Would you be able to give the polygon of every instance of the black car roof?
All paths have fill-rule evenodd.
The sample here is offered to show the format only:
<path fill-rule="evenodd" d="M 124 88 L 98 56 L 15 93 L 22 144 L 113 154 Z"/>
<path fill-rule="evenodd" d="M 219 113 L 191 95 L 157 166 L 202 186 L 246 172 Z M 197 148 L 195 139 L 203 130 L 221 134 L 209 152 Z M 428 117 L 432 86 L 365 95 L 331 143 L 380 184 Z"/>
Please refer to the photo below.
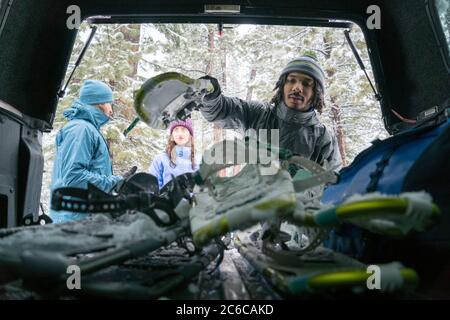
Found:
<path fill-rule="evenodd" d="M 430 17 L 433 13 L 429 0 L 352 0 L 242 1 L 219 1 L 220 4 L 240 4 L 241 14 L 204 14 L 204 3 L 218 3 L 213 1 L 163 1 L 131 0 L 127 1 L 85 0 L 8 0 L 11 5 L 7 19 L 0 22 L 0 99 L 27 115 L 43 120 L 51 124 L 57 104 L 57 95 L 64 77 L 76 35 L 76 30 L 69 30 L 66 26 L 68 5 L 78 5 L 84 18 L 95 16 L 111 16 L 111 19 L 97 18 L 95 22 L 210 22 L 306 25 L 325 25 L 346 26 L 329 19 L 355 22 L 362 28 L 367 40 L 378 88 L 383 97 L 381 105 L 387 128 L 400 121 L 390 111 L 394 109 L 405 117 L 414 118 L 420 112 L 442 102 L 447 99 L 450 86 L 449 69 L 445 57 L 449 53 L 442 40 L 442 30 L 430 23 Z M 381 10 L 381 29 L 368 30 L 365 24 L 369 15 L 366 11 L 369 5 L 378 5 Z"/>

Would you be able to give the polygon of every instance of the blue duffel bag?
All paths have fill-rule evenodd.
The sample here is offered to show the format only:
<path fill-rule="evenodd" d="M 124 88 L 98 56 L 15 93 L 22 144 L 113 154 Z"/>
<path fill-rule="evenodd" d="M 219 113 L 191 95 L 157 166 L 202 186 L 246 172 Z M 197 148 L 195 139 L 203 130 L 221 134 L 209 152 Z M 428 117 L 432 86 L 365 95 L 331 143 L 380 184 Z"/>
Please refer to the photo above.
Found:
<path fill-rule="evenodd" d="M 445 107 L 436 108 L 436 112 L 416 126 L 382 141 L 378 140 L 373 142 L 372 146 L 360 153 L 349 166 L 340 171 L 338 182 L 325 188 L 322 198 L 323 203 L 340 204 L 353 194 L 365 194 L 371 192 L 377 192 L 394 195 L 409 191 L 427 191 L 442 211 L 442 219 L 440 223 L 425 233 L 413 235 L 408 241 L 417 244 L 428 244 L 434 247 L 450 247 L 450 109 L 446 103 Z M 384 237 L 374 235 L 359 228 L 349 225 L 344 225 L 332 230 L 325 246 L 339 252 L 368 261 L 381 258 L 389 252 L 390 241 Z M 369 253 L 368 247 L 372 248 Z"/>

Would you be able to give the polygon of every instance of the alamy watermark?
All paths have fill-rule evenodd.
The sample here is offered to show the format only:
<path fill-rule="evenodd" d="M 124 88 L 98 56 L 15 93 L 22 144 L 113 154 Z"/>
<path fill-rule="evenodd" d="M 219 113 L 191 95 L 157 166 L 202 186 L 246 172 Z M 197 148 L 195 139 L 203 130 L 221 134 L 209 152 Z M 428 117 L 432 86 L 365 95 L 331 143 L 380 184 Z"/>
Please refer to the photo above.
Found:
<path fill-rule="evenodd" d="M 203 156 L 203 162 L 208 165 L 242 164 L 240 163 L 253 164 L 261 164 L 260 171 L 262 175 L 272 175 L 278 173 L 279 151 L 279 146 L 280 142 L 278 129 L 261 129 L 257 131 L 254 129 L 250 129 L 245 132 L 246 141 L 225 140 L 215 145 L 215 147 L 206 151 Z"/>
<path fill-rule="evenodd" d="M 369 265 L 367 268 L 366 272 L 370 274 L 366 281 L 366 285 L 369 290 L 381 290 L 381 269 L 379 266 L 375 265 Z"/>
<path fill-rule="evenodd" d="M 375 5 L 371 5 L 367 8 L 366 13 L 371 15 L 367 18 L 366 25 L 369 30 L 376 29 L 381 29 L 381 10 L 379 6 Z"/>
<path fill-rule="evenodd" d="M 76 289 L 77 290 L 81 290 L 81 270 L 79 266 L 75 265 L 71 265 L 67 267 L 66 273 L 69 274 L 68 279 L 67 277 L 66 283 L 67 289 L 72 290 Z"/>
<path fill-rule="evenodd" d="M 75 5 L 72 5 L 67 8 L 66 13 L 70 15 L 69 16 L 66 21 L 66 25 L 69 30 L 78 29 L 80 28 L 81 24 L 81 10 L 79 6 Z"/>
<path fill-rule="evenodd" d="M 366 13 L 371 15 L 367 18 L 366 25 L 369 30 L 376 29 L 381 29 L 381 8 L 377 5 L 371 5 L 367 7 Z M 75 29 L 79 29 L 81 25 L 81 10 L 79 6 L 75 5 L 71 5 L 67 8 L 66 13 L 70 15 L 67 19 L 66 24 L 67 28 L 71 30 Z M 0 5 L 2 1 L 0 0 Z"/>

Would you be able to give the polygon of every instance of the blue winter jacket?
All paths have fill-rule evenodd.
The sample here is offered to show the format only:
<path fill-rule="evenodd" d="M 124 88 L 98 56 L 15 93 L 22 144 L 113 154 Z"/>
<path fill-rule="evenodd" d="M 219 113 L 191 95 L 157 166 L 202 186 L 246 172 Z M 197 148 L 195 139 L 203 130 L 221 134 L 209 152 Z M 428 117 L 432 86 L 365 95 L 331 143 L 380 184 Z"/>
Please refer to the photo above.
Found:
<path fill-rule="evenodd" d="M 96 186 L 105 192 L 109 192 L 116 183 L 120 181 L 122 177 L 113 175 L 112 166 L 108 148 L 105 140 L 100 131 L 100 127 L 107 123 L 109 119 L 102 111 L 91 105 L 85 104 L 76 99 L 72 106 L 64 111 L 64 116 L 70 120 L 60 131 L 56 137 L 56 155 L 54 163 L 52 179 L 51 190 L 62 187 L 69 187 L 87 188 L 88 182 Z M 76 213 L 64 211 L 55 211 L 51 210 L 50 215 L 54 223 L 58 223 L 85 219 L 88 215 L 84 213 Z"/>
<path fill-rule="evenodd" d="M 151 165 L 150 166 L 149 173 L 156 177 L 157 177 L 160 189 L 170 181 L 172 180 L 172 175 L 176 177 L 177 176 L 182 174 L 196 171 L 199 167 L 200 159 L 195 159 L 194 169 L 192 168 L 191 155 L 191 151 L 190 147 L 175 146 L 175 150 L 177 157 L 175 167 L 171 162 L 167 154 L 163 153 L 156 155 Z"/>

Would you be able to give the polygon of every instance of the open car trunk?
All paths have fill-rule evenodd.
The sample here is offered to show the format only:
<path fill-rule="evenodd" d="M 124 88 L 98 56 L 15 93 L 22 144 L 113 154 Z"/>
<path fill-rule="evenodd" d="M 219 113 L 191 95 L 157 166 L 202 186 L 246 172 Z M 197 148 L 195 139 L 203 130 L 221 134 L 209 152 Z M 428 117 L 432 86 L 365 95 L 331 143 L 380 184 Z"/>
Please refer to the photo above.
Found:
<path fill-rule="evenodd" d="M 75 4 L 81 8 L 81 20 L 87 20 L 92 24 L 137 23 L 208 23 L 284 25 L 349 28 L 356 23 L 363 31 L 367 45 L 385 128 L 391 134 L 398 134 L 409 127 L 393 111 L 405 118 L 414 119 L 438 105 L 442 106 L 449 97 L 450 87 L 450 59 L 448 43 L 448 30 L 442 29 L 434 1 L 428 0 L 347 0 L 249 1 L 233 1 L 230 6 L 209 6 L 214 1 L 160 1 L 130 0 L 125 5 L 123 1 L 41 0 L 8 0 L 0 2 L 0 218 L 0 229 L 21 226 L 26 218 L 38 219 L 44 162 L 42 151 L 42 134 L 52 129 L 61 90 L 78 31 L 67 27 L 68 7 Z M 378 6 L 381 10 L 381 29 L 369 29 L 367 22 L 369 15 L 367 8 L 372 5 Z M 252 295 L 258 298 L 270 297 L 276 299 L 278 294 L 268 289 L 258 295 L 257 290 Z M 238 265 L 238 272 L 250 267 L 236 262 L 236 256 L 228 255 L 228 265 Z M 231 295 L 215 293 L 214 298 L 227 298 Z M 122 272 L 116 269 L 110 273 L 114 276 Z M 254 279 L 244 279 L 248 287 Z M 193 298 L 191 291 L 187 297 Z"/>

